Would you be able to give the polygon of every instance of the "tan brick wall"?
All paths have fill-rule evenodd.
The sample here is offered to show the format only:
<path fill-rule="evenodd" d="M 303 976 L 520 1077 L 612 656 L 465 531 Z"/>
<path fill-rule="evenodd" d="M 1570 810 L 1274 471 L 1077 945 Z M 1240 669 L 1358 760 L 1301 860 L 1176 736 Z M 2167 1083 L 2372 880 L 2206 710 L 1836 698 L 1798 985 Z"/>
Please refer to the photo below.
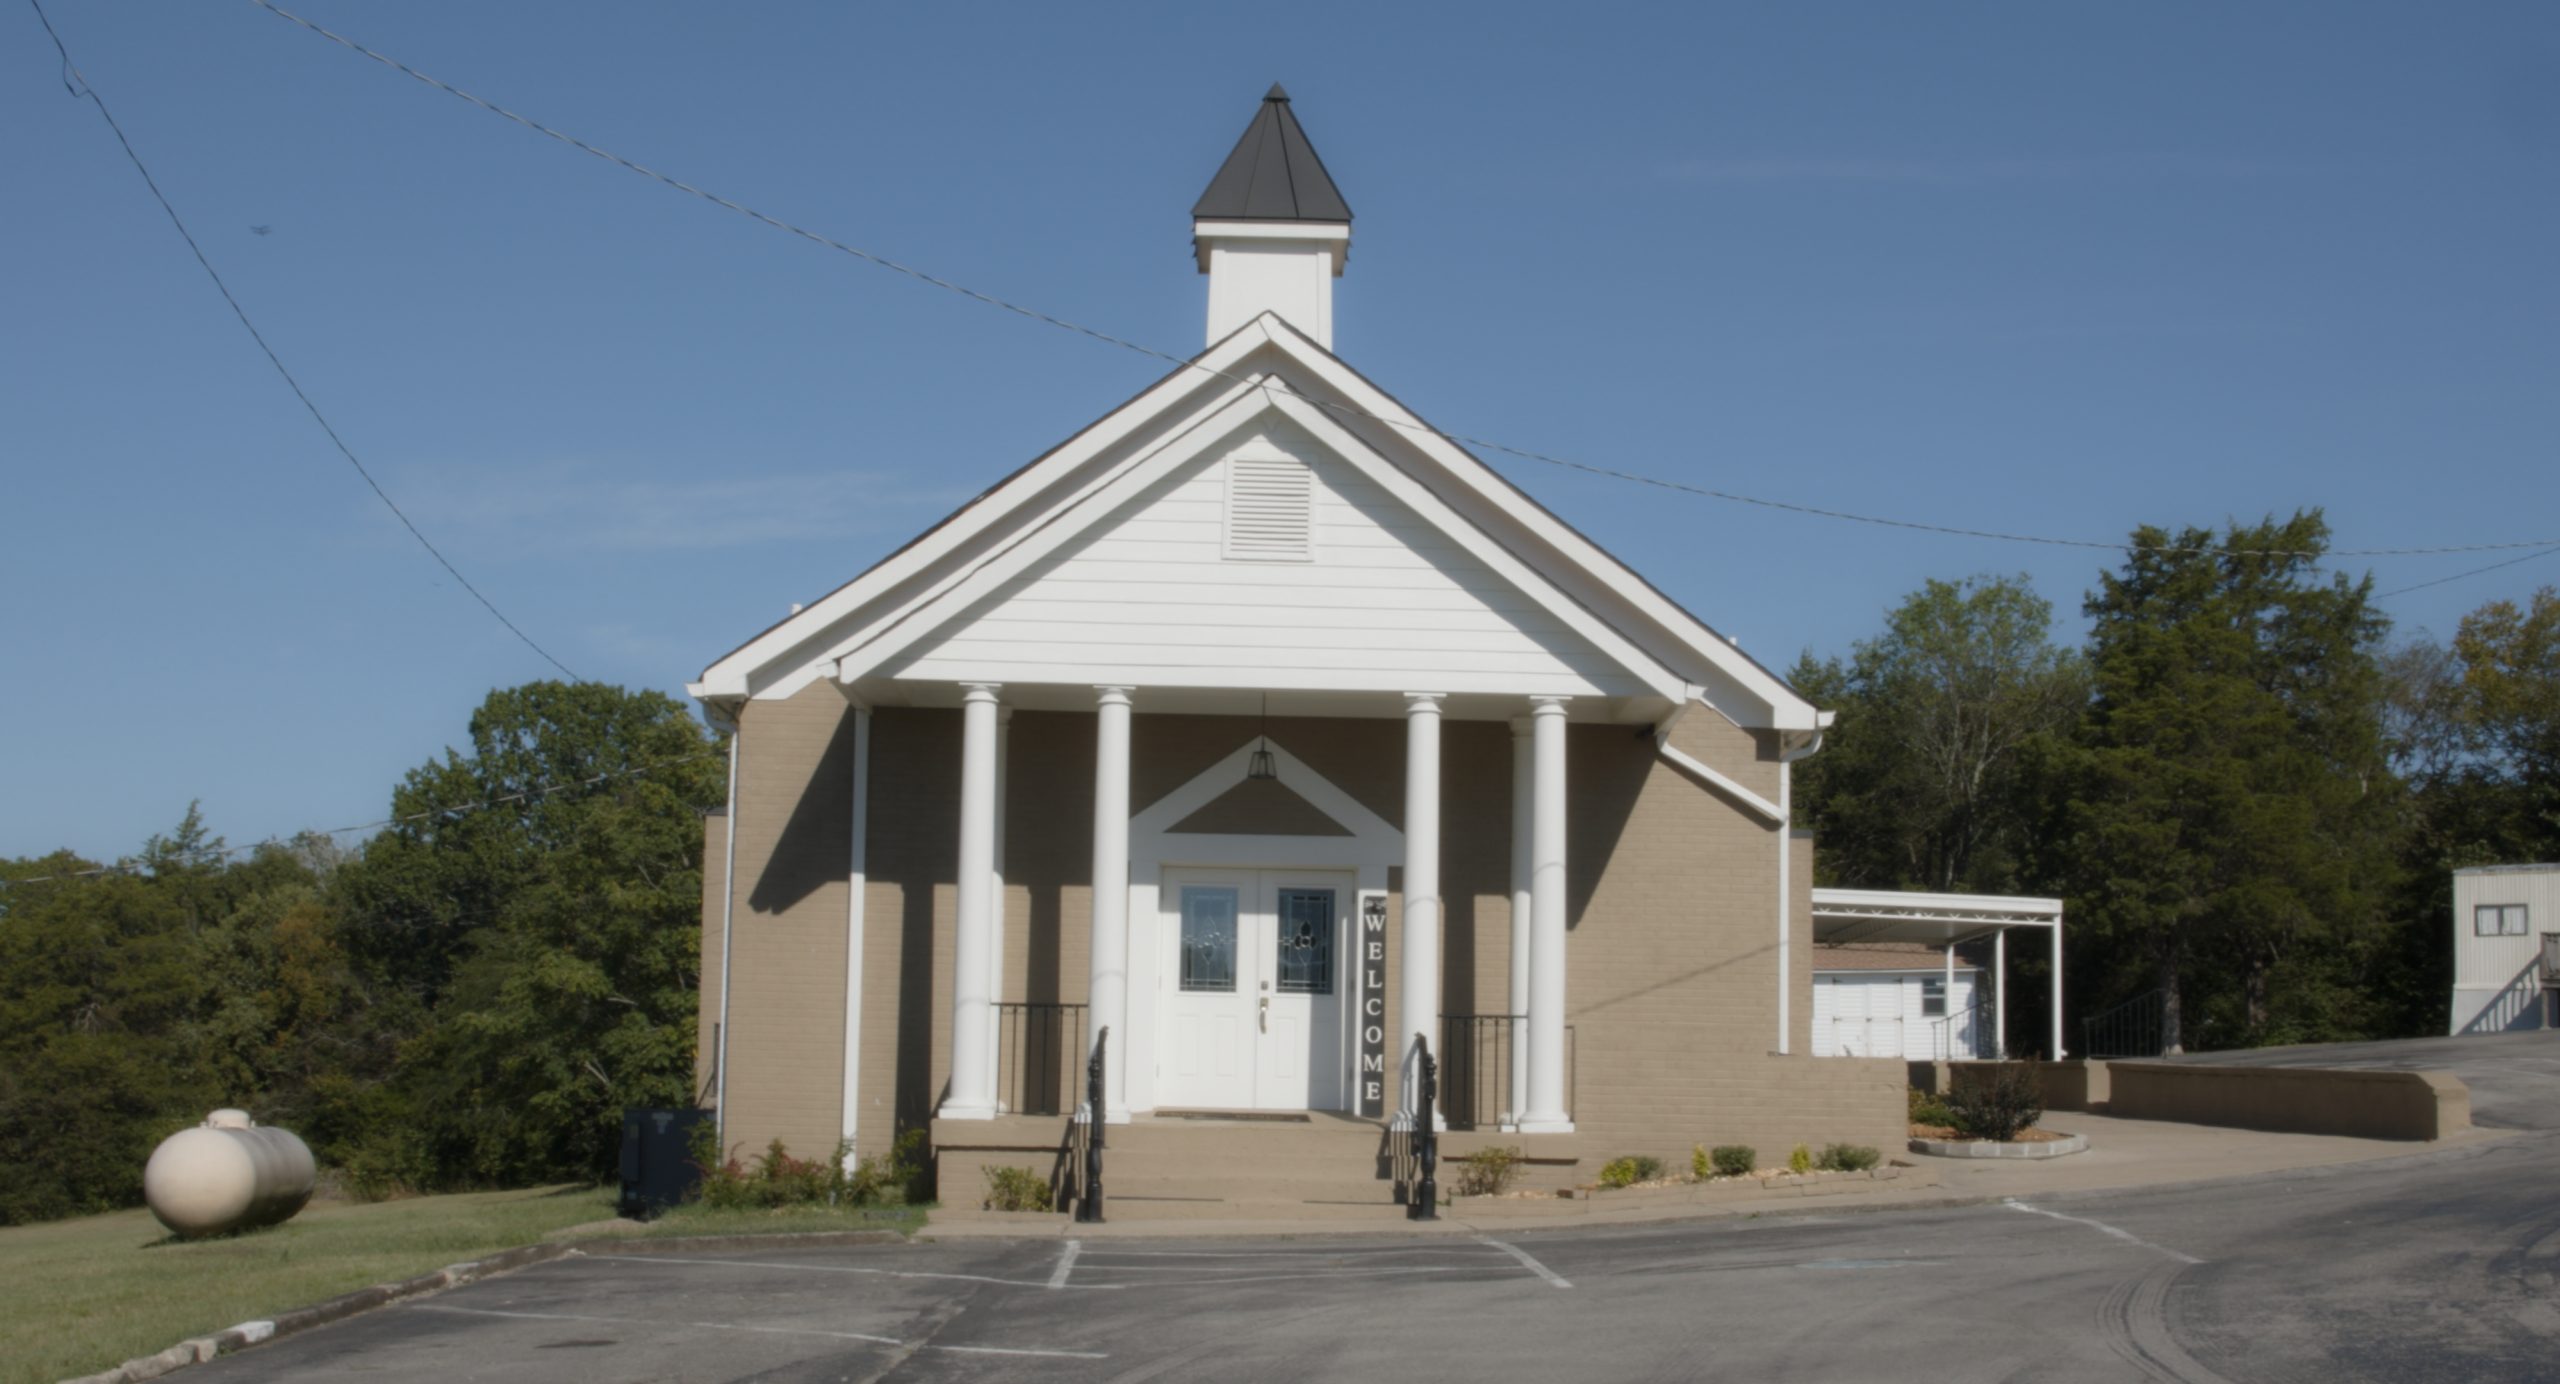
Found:
<path fill-rule="evenodd" d="M 730 1069 L 725 1075 L 725 1138 L 732 1152 L 757 1150 L 776 1137 L 805 1157 L 831 1151 L 840 1133 L 842 1032 L 853 722 L 847 702 L 830 685 L 818 684 L 785 701 L 751 701 L 741 710 L 737 799 L 732 810 L 737 862 L 728 1006 Z"/>
<path fill-rule="evenodd" d="M 1776 829 L 1670 766 L 1630 727 L 1590 724 L 1569 732 L 1569 1021 L 1575 1028 L 1577 1142 L 1600 1152 L 1683 1155 L 1691 1143 L 1752 1142 L 1776 1159 L 1795 1141 L 1885 1143 L 1900 1126 L 1901 1066 L 1802 1056 L 1810 1029 L 1810 843 L 1797 842 L 1793 870 L 1792 1058 L 1775 1058 Z M 754 1147 L 777 1135 L 807 1150 L 831 1146 L 839 1123 L 851 710 L 822 686 L 782 703 L 751 703 L 742 742 L 736 983 L 732 993 L 731 1141 Z M 889 708 L 873 715 L 859 1142 L 862 1152 L 885 1151 L 897 1130 L 926 1125 L 947 1084 L 960 721 L 956 711 Z M 1011 719 L 1007 779 L 1004 1000 L 1084 1002 L 1089 924 L 1093 717 L 1023 711 Z M 1443 729 L 1443 1011 L 1498 1014 L 1508 1007 L 1511 729 L 1502 722 L 1449 722 Z M 1272 720 L 1271 738 L 1391 823 L 1402 821 L 1404 728 L 1400 719 Z M 1142 810 L 1257 734 L 1257 718 L 1142 715 L 1133 718 L 1132 804 Z M 1777 792 L 1776 743 L 1698 709 L 1674 733 L 1679 748 L 1773 799 Z M 1403 908 L 1390 908 L 1390 1032 Z"/>

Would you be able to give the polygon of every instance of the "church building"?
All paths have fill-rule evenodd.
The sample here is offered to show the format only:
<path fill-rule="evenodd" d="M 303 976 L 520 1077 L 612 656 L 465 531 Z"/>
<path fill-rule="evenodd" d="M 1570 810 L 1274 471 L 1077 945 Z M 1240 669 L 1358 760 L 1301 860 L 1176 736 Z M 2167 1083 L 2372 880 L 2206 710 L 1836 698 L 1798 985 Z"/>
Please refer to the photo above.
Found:
<path fill-rule="evenodd" d="M 1350 261 L 1353 213 L 1276 85 L 1192 211 L 1192 259 L 1206 282 L 1206 349 L 862 573 L 710 665 L 689 689 L 733 736 L 729 809 L 708 822 L 700 1073 L 728 1149 L 881 1154 L 906 1130 L 926 1131 L 949 1204 L 975 1199 L 979 1165 L 1029 1165 L 1074 1192 L 1068 1149 L 1085 1117 L 1106 1120 L 1113 1219 L 1157 1197 L 1393 1206 L 1394 1168 L 1372 1154 L 1427 1118 L 1455 1152 L 1513 1144 L 1551 1181 L 1587 1180 L 1610 1157 L 1649 1153 L 1685 1169 L 1692 1145 L 1901 1144 L 1904 1064 L 1814 1052 L 1812 841 L 1789 828 L 1790 764 L 1818 751 L 1831 715 L 1411 411 L 1336 353 L 1332 296 Z M 1233 1194 L 1200 1190 L 1197 1151 L 1227 1170 L 1304 1169 Z M 1417 1074 L 1430 1054 L 1438 1099 L 1426 1108 Z"/>

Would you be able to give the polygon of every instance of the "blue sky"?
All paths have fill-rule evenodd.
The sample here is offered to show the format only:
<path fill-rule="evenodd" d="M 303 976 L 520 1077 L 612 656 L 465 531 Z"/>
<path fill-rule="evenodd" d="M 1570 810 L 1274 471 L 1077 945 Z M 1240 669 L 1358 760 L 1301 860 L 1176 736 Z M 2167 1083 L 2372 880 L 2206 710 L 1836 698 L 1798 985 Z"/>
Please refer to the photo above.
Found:
<path fill-rule="evenodd" d="M 1336 343 L 1351 362 L 1448 430 L 1728 490 L 1932 522 L 2079 538 L 2324 505 L 2345 548 L 2560 538 L 2560 8 L 2548 4 L 1634 7 L 1323 7 L 368 4 L 287 0 L 312 19 L 524 113 L 785 218 L 1042 310 L 1181 354 L 1201 345 L 1204 288 L 1189 259 L 1187 209 L 1278 79 L 1358 216 Z M 479 587 L 580 675 L 676 692 L 709 661 L 1152 380 L 1158 364 L 938 292 L 693 201 L 467 107 L 246 5 L 48 0 L 55 23 L 233 289 L 360 455 Z M 24 9 L 0 14 L 0 134 L 12 195 L 0 228 L 0 455 L 0 708 L 18 731 L 0 777 L 0 854 L 128 852 L 196 799 L 233 842 L 378 818 L 400 773 L 456 742 L 485 691 L 550 672 L 444 576 L 367 493 L 238 329 Z M 2078 636 L 2078 603 L 2107 554 L 1897 532 L 1680 497 L 1494 457 L 1505 473 L 1769 663 L 1846 650 L 1925 577 L 2025 572 Z M 2393 598 L 2402 631 L 2448 634 L 2465 610 L 2560 580 L 2556 556 Z M 2487 554 L 2371 560 L 2384 591 L 2494 562 Z"/>

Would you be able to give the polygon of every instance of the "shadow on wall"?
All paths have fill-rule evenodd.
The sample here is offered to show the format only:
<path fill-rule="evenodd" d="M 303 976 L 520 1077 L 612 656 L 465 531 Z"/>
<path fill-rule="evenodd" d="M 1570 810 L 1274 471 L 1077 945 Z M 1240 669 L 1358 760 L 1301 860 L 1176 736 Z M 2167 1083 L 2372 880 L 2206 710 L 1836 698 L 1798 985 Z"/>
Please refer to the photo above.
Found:
<path fill-rule="evenodd" d="M 776 841 L 773 852 L 746 900 L 755 913 L 782 913 L 821 888 L 843 883 L 850 865 L 850 782 L 854 758 L 855 720 L 849 709 L 836 725 L 816 765 L 811 769 Z M 754 786 L 741 782 L 741 792 L 751 794 Z M 750 763 L 749 770 L 764 769 L 765 763 Z"/>
<path fill-rule="evenodd" d="M 2545 1027 L 2539 972 L 2541 963 L 2538 955 L 2471 1018 L 2458 1032 L 2459 1036 L 2535 1030 Z"/>

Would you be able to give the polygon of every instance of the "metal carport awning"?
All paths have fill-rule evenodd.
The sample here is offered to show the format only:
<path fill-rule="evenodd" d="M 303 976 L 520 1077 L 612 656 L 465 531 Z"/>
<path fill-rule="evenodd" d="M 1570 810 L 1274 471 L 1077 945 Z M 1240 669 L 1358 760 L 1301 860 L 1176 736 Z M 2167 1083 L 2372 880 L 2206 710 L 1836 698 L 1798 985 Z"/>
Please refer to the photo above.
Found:
<path fill-rule="evenodd" d="M 1990 937 L 1994 944 L 1995 1033 L 2006 1035 L 2006 935 L 2015 928 L 2043 928 L 2048 934 L 2052 980 L 2049 1052 L 2056 1061 L 2064 1056 L 2062 1012 L 2062 903 L 2059 899 L 1988 895 L 1936 894 L 1906 891 L 1817 888 L 1812 890 L 1813 938 L 1816 944 L 1917 943 L 1942 947 L 1951 983 L 1955 944 Z"/>

